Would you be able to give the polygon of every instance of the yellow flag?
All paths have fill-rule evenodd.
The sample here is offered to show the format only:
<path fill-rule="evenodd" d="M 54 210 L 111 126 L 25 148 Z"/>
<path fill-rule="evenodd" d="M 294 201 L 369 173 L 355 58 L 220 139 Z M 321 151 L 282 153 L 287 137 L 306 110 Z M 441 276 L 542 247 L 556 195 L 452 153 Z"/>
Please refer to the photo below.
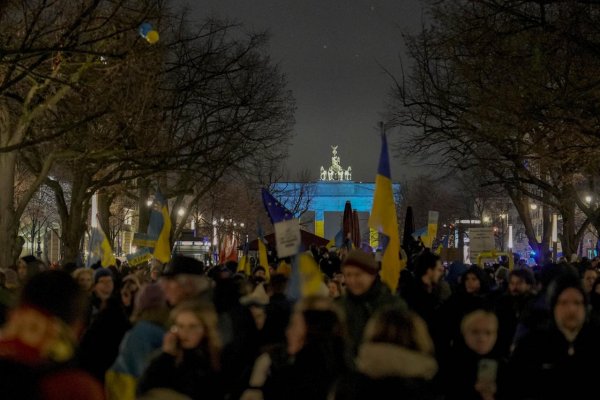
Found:
<path fill-rule="evenodd" d="M 99 228 L 102 233 L 103 239 L 101 243 L 101 263 L 102 267 L 116 266 L 116 259 L 113 253 L 112 249 L 106 236 L 102 230 Z"/>
<path fill-rule="evenodd" d="M 382 134 L 382 146 L 380 156 L 378 171 L 376 177 L 376 185 L 371 213 L 369 219 L 369 227 L 379 232 L 383 248 L 383 252 L 381 262 L 382 266 L 380 274 L 383 282 L 388 285 L 393 292 L 395 293 L 398 283 L 400 272 L 403 267 L 399 257 L 400 253 L 400 243 L 394 198 L 390 170 L 387 142 L 385 134 Z"/>
<path fill-rule="evenodd" d="M 171 222 L 166 203 L 162 205 L 161 212 L 163 220 L 163 225 L 156 243 L 154 250 L 154 257 L 164 264 L 170 261 L 171 255 L 170 236 L 171 226 Z"/>
<path fill-rule="evenodd" d="M 266 246 L 259 236 L 258 241 L 259 265 L 260 265 L 264 267 L 266 271 L 265 272 L 266 281 L 269 282 L 270 280 L 270 270 L 268 261 L 267 252 Z"/>

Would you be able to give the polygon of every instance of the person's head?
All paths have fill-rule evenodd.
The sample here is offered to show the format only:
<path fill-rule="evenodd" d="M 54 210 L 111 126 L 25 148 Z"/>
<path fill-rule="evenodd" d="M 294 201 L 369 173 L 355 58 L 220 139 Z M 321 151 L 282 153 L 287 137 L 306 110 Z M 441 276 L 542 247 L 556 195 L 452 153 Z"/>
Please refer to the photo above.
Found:
<path fill-rule="evenodd" d="M 35 275 L 43 271 L 43 263 L 35 258 L 34 256 L 25 256 L 27 257 L 20 258 L 17 264 L 17 272 L 19 280 L 22 284 Z"/>
<path fill-rule="evenodd" d="M 598 277 L 598 271 L 594 268 L 592 267 L 588 267 L 584 272 L 582 280 L 583 287 L 585 292 L 589 295 L 592 292 L 592 288 L 594 283 Z"/>
<path fill-rule="evenodd" d="M 240 298 L 240 303 L 245 306 L 248 307 L 255 321 L 256 327 L 261 331 L 266 321 L 266 312 L 265 308 L 269 303 L 269 297 L 267 294 L 263 284 L 258 284 L 252 292 Z"/>
<path fill-rule="evenodd" d="M 109 269 L 105 268 L 100 268 L 95 271 L 94 276 L 94 282 L 93 291 L 100 300 L 105 301 L 109 299 L 113 295 L 114 286 L 113 273 Z"/>
<path fill-rule="evenodd" d="M 271 276 L 271 279 L 269 284 L 270 286 L 270 291 L 274 294 L 284 294 L 287 287 L 288 280 L 284 275 L 276 273 Z"/>
<path fill-rule="evenodd" d="M 326 297 L 308 297 L 297 303 L 286 332 L 287 344 L 287 350 L 290 355 L 295 355 L 306 346 L 321 343 L 328 340 L 336 340 L 343 341 L 345 335 L 343 322 L 341 313 L 331 299 Z"/>
<path fill-rule="evenodd" d="M 79 268 L 74 271 L 72 275 L 77 282 L 80 286 L 85 292 L 91 292 L 94 282 L 94 271 L 88 268 Z"/>
<path fill-rule="evenodd" d="M 162 273 L 163 269 L 163 267 L 161 263 L 156 260 L 156 262 L 152 263 L 151 262 L 150 271 L 150 278 L 152 282 L 157 282 L 160 277 Z"/>
<path fill-rule="evenodd" d="M 222 345 L 218 333 L 218 317 L 213 305 L 206 302 L 200 302 L 188 301 L 180 304 L 172 310 L 171 315 L 172 326 L 171 331 L 177 335 L 178 343 L 183 350 L 191 350 L 199 348 L 208 354 L 212 364 L 213 368 L 218 369 L 220 353 Z"/>
<path fill-rule="evenodd" d="M 464 291 L 469 294 L 473 294 L 485 293 L 489 291 L 489 279 L 484 270 L 478 266 L 474 265 L 467 270 L 462 276 L 461 282 L 461 286 Z"/>
<path fill-rule="evenodd" d="M 535 283 L 535 279 L 533 273 L 529 269 L 525 268 L 520 268 L 512 270 L 509 274 L 508 289 L 509 294 L 513 296 L 523 295 L 532 291 Z"/>
<path fill-rule="evenodd" d="M 461 330 L 466 346 L 471 350 L 480 355 L 485 355 L 491 352 L 495 345 L 497 339 L 498 325 L 498 320 L 495 314 L 491 312 L 482 310 L 476 310 L 464 316 L 461 325 Z"/>
<path fill-rule="evenodd" d="M 169 315 L 169 310 L 164 293 L 161 287 L 158 283 L 150 283 L 142 286 L 137 293 L 135 299 L 133 312 L 131 318 L 133 322 L 143 320 L 152 322 L 162 326 L 166 325 Z"/>
<path fill-rule="evenodd" d="M 192 299 L 210 287 L 210 283 L 204 275 L 204 268 L 203 263 L 193 258 L 181 256 L 175 256 L 166 267 L 160 280 L 162 286 L 167 300 L 170 305 L 174 306 L 186 300 Z"/>
<path fill-rule="evenodd" d="M 440 257 L 427 249 L 425 249 L 415 258 L 415 277 L 420 280 L 425 284 L 429 286 L 433 286 L 437 284 L 443 276 L 444 270 Z"/>
<path fill-rule="evenodd" d="M 325 282 L 327 286 L 329 294 L 329 297 L 334 298 L 339 298 L 343 293 L 343 289 L 341 283 L 333 279 L 327 278 L 326 278 Z"/>
<path fill-rule="evenodd" d="M 558 278 L 549 285 L 548 290 L 549 301 L 556 326 L 564 333 L 569 334 L 576 334 L 584 325 L 586 317 L 587 298 L 580 281 L 576 275 L 566 275 Z"/>
<path fill-rule="evenodd" d="M 256 278 L 266 279 L 266 272 L 265 267 L 259 265 L 254 268 L 252 275 L 255 279 Z"/>
<path fill-rule="evenodd" d="M 352 250 L 346 257 L 342 265 L 342 272 L 344 276 L 344 281 L 348 292 L 355 296 L 359 296 L 367 292 L 373 285 L 376 279 L 378 271 L 378 268 L 374 258 L 370 255 L 361 250 Z"/>
<path fill-rule="evenodd" d="M 375 343 L 389 343 L 422 353 L 433 354 L 434 350 L 433 342 L 429 334 L 426 323 L 415 313 L 392 307 L 387 307 L 376 313 L 371 317 L 365 329 L 363 341 Z"/>
<path fill-rule="evenodd" d="M 63 271 L 44 271 L 34 276 L 26 283 L 21 292 L 19 302 L 19 308 L 32 308 L 37 310 L 41 310 L 46 314 L 57 318 L 69 327 L 73 334 L 73 338 L 77 336 L 79 332 L 83 327 L 85 317 L 88 305 L 88 299 L 86 294 L 72 277 L 67 273 Z"/>
<path fill-rule="evenodd" d="M 125 307 L 133 307 L 135 296 L 139 289 L 141 285 L 138 278 L 134 275 L 130 274 L 123 279 L 122 286 L 120 292 L 122 303 Z"/>

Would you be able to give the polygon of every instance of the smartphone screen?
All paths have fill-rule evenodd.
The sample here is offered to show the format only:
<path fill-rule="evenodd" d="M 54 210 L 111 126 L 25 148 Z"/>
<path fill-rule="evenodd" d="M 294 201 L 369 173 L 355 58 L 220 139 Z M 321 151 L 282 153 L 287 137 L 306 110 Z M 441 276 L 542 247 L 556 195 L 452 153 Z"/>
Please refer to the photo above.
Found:
<path fill-rule="evenodd" d="M 496 381 L 498 365 L 497 361 L 492 359 L 481 359 L 478 364 L 477 379 L 479 381 L 492 382 Z"/>

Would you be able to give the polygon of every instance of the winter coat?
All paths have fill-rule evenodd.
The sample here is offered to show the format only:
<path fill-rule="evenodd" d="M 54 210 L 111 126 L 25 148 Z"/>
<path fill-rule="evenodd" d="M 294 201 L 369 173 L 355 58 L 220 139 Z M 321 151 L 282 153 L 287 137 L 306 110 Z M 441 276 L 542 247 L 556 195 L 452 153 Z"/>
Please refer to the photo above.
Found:
<path fill-rule="evenodd" d="M 356 355 L 358 347 L 361 342 L 364 329 L 370 317 L 379 309 L 385 306 L 395 306 L 403 309 L 407 308 L 403 300 L 398 297 L 393 295 L 387 286 L 386 287 L 378 278 L 368 291 L 360 296 L 356 296 L 348 291 L 339 301 L 343 308 L 344 308 L 352 352 Z"/>
<path fill-rule="evenodd" d="M 437 372 L 437 365 L 435 357 L 388 343 L 366 343 L 361 346 L 356 362 L 357 366 L 357 371 L 346 375 L 336 383 L 332 399 L 337 400 L 365 400 L 391 398 L 396 398 L 405 400 L 434 399 L 430 381 Z"/>
<path fill-rule="evenodd" d="M 600 345 L 598 341 L 598 330 L 585 325 L 573 342 L 569 342 L 556 326 L 552 325 L 550 329 L 543 331 L 531 331 L 519 341 L 509 361 L 510 383 L 510 398 L 515 400 L 524 399 L 530 400 L 543 399 L 578 399 L 589 398 L 588 394 L 597 392 L 597 382 L 596 371 L 600 354 Z"/>
<path fill-rule="evenodd" d="M 180 362 L 178 362 L 176 357 L 164 352 L 152 360 L 147 369 L 139 381 L 138 389 L 138 393 L 142 394 L 154 388 L 167 388 L 195 399 L 210 400 L 224 399 L 223 388 L 219 374 L 212 369 L 209 358 L 198 349 L 184 351 Z"/>
<path fill-rule="evenodd" d="M 498 364 L 496 382 L 498 392 L 496 392 L 495 399 L 503 399 L 504 379 L 506 368 L 506 361 L 502 358 L 493 350 L 490 354 L 482 355 L 476 353 L 466 346 L 462 338 L 455 342 L 445 363 L 441 364 L 441 378 L 442 390 L 446 395 L 445 400 L 482 400 L 481 395 L 474 389 L 478 378 L 479 363 L 483 359 L 493 360 Z"/>
<path fill-rule="evenodd" d="M 335 381 L 341 376 L 348 371 L 348 363 L 345 356 L 343 341 L 333 340 L 324 340 L 318 343 L 307 345 L 284 365 L 278 365 L 275 361 L 271 367 L 270 373 L 262 389 L 265 400 L 304 400 L 308 399 L 315 400 L 325 400 Z"/>

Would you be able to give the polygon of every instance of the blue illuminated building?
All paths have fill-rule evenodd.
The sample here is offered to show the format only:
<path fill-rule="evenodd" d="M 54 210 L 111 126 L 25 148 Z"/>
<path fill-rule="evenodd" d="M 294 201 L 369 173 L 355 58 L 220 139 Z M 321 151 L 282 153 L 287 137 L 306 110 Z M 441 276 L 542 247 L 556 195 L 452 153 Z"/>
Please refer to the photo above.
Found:
<path fill-rule="evenodd" d="M 301 215 L 300 220 L 303 229 L 322 237 L 332 239 L 341 228 L 343 213 L 346 201 L 350 201 L 353 209 L 358 212 L 361 236 L 361 242 L 369 243 L 375 247 L 377 243 L 377 235 L 370 231 L 368 227 L 368 218 L 372 207 L 375 182 L 355 182 L 351 180 L 351 167 L 345 170 L 341 168 L 337 151 L 337 146 L 332 146 L 333 151 L 332 166 L 327 170 L 321 167 L 320 181 L 312 183 L 298 183 L 292 182 L 275 184 L 272 191 L 284 205 L 295 204 L 300 193 L 307 193 L 308 199 L 307 211 Z M 400 191 L 400 184 L 392 184 L 396 200 Z"/>

